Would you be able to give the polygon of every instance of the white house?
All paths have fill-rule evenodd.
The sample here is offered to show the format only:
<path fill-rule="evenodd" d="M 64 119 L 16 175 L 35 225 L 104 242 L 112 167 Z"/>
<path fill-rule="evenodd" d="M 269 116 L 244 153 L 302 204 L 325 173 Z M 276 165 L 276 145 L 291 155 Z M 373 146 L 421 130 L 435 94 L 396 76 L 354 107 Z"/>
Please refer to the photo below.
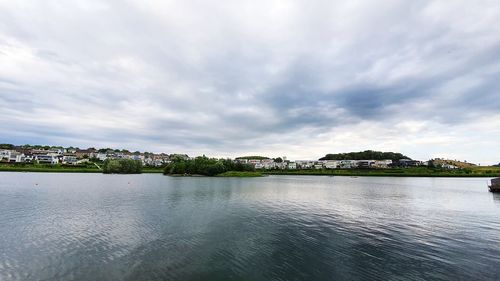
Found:
<path fill-rule="evenodd" d="M 38 163 L 51 164 L 58 164 L 59 162 L 58 158 L 56 156 L 50 155 L 38 155 L 37 154 L 36 159 Z"/>
<path fill-rule="evenodd" d="M 289 162 L 288 165 L 288 169 L 297 169 L 297 163 L 293 162 Z"/>
<path fill-rule="evenodd" d="M 379 168 L 386 168 L 390 167 L 391 163 L 392 165 L 392 160 L 388 159 L 389 160 L 375 160 L 375 163 L 373 165 L 374 167 Z"/>
<path fill-rule="evenodd" d="M 348 169 L 352 168 L 356 168 L 357 166 L 357 161 L 355 160 L 341 160 L 340 163 L 340 167 L 343 168 Z"/>
<path fill-rule="evenodd" d="M 276 167 L 276 163 L 275 163 L 272 161 L 269 161 L 261 163 L 265 169 L 272 169 Z"/>
<path fill-rule="evenodd" d="M 324 162 L 324 167 L 327 169 L 335 169 L 339 167 L 339 161 L 337 160 L 328 160 Z"/>
<path fill-rule="evenodd" d="M 1 150 L 0 153 L 0 161 L 10 161 L 10 157 L 11 151 L 9 150 Z"/>
<path fill-rule="evenodd" d="M 306 160 L 297 160 L 295 161 L 297 165 L 297 166 L 303 169 L 309 169 L 313 167 L 314 165 L 314 161 Z"/>
<path fill-rule="evenodd" d="M 264 167 L 265 166 L 261 163 L 256 163 L 255 165 L 255 169 L 263 169 Z"/>
<path fill-rule="evenodd" d="M 67 164 L 77 164 L 78 160 L 76 156 L 72 155 L 64 155 L 62 159 L 62 163 Z"/>
<path fill-rule="evenodd" d="M 21 163 L 25 161 L 25 155 L 22 153 L 15 151 L 13 151 L 10 153 L 9 162 L 14 163 Z"/>
<path fill-rule="evenodd" d="M 315 164 L 314 167 L 315 169 L 320 170 L 318 169 L 323 169 L 323 163 L 319 162 Z"/>
<path fill-rule="evenodd" d="M 261 160 L 257 159 L 250 159 L 249 158 L 248 163 L 256 165 L 256 164 L 260 164 L 261 162 Z"/>
<path fill-rule="evenodd" d="M 107 153 L 98 153 L 96 157 L 97 158 L 101 161 L 105 161 L 107 158 Z"/>

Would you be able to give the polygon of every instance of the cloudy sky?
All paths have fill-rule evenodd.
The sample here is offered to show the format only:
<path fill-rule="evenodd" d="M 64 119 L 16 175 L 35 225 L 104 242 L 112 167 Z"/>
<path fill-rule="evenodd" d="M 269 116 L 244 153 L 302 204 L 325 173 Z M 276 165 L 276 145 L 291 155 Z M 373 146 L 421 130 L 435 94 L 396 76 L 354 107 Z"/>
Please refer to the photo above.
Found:
<path fill-rule="evenodd" d="M 216 156 L 233 156 L 252 154 L 287 157 L 293 159 L 314 159 L 329 153 L 367 150 L 397 151 L 418 159 L 444 157 L 488 164 L 500 162 L 500 0 L 394 1 L 278 1 L 142 0 L 138 1 L 54 0 L 0 0 L 0 142 L 125 148 L 134 150 Z"/>

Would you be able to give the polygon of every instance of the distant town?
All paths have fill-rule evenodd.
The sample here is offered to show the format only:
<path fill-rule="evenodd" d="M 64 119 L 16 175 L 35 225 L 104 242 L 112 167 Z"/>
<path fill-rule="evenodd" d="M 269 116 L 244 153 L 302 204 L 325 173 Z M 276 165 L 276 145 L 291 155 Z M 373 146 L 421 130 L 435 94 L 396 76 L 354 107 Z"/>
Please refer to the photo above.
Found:
<path fill-rule="evenodd" d="M 185 154 L 176 154 L 141 152 L 137 151 L 133 152 L 123 149 L 100 148 L 102 149 L 90 148 L 83 149 L 72 147 L 67 147 L 32 145 L 24 145 L 0 144 L 0 162 L 5 164 L 26 163 L 56 165 L 88 165 L 93 163 L 97 166 L 108 159 L 130 159 L 140 161 L 144 167 L 164 167 L 177 159 L 189 160 L 193 158 Z M 318 160 L 290 160 L 285 157 L 270 158 L 261 156 L 243 156 L 231 160 L 235 162 L 252 165 L 257 170 L 298 170 L 348 169 L 371 168 L 376 169 L 429 166 L 453 170 L 477 165 L 456 160 L 434 159 L 424 161 L 414 160 L 398 153 L 386 153 L 371 151 L 367 151 L 356 154 L 330 154 Z M 393 159 L 357 159 L 364 155 L 380 158 L 386 155 Z M 351 156 L 356 159 L 334 159 L 337 158 L 345 158 Z"/>

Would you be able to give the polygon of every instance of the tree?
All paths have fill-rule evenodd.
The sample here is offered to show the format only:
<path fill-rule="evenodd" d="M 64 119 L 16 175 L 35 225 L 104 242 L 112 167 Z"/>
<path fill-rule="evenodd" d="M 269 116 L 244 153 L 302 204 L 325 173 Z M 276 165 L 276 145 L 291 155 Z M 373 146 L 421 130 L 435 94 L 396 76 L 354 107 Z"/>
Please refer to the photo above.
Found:
<path fill-rule="evenodd" d="M 254 167 L 251 165 L 234 162 L 229 159 L 221 159 L 209 158 L 205 156 L 201 156 L 194 159 L 185 160 L 181 158 L 174 158 L 170 164 L 166 166 L 164 170 L 164 174 L 193 174 L 209 176 L 213 176 L 229 171 L 254 171 Z"/>
<path fill-rule="evenodd" d="M 357 152 L 342 153 L 334 154 L 328 154 L 324 157 L 323 157 L 318 160 L 383 160 L 388 159 L 392 160 L 407 159 L 411 160 L 412 159 L 400 153 L 390 152 L 382 152 L 378 151 L 366 150 L 367 151 Z"/>
<path fill-rule="evenodd" d="M 103 164 L 103 173 L 108 174 L 137 174 L 142 172 L 142 162 L 138 160 L 126 159 L 106 159 Z"/>
<path fill-rule="evenodd" d="M 14 147 L 14 145 L 12 144 L 0 144 L 0 149 L 13 149 Z"/>

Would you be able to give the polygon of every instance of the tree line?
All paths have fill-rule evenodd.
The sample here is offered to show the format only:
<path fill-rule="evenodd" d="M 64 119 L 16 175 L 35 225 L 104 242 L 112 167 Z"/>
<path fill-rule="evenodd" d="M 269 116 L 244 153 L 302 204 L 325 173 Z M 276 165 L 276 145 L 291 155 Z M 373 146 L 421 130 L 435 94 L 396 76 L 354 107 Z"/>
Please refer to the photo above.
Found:
<path fill-rule="evenodd" d="M 178 158 L 173 160 L 170 164 L 165 167 L 164 172 L 165 175 L 171 175 L 175 174 L 182 175 L 197 175 L 214 176 L 225 172 L 232 171 L 255 171 L 253 165 L 236 162 L 229 159 L 221 159 L 209 158 L 205 156 L 200 156 L 193 159 L 189 159 L 187 160 Z"/>
<path fill-rule="evenodd" d="M 384 160 L 388 159 L 392 160 L 407 159 L 411 159 L 411 158 L 400 153 L 390 152 L 382 152 L 378 151 L 366 150 L 367 151 L 357 152 L 342 153 L 334 154 L 328 154 L 324 157 L 323 157 L 318 160 Z"/>
<path fill-rule="evenodd" d="M 106 159 L 103 164 L 102 169 L 104 174 L 137 174 L 142 173 L 143 166 L 141 160 L 125 159 Z"/>

